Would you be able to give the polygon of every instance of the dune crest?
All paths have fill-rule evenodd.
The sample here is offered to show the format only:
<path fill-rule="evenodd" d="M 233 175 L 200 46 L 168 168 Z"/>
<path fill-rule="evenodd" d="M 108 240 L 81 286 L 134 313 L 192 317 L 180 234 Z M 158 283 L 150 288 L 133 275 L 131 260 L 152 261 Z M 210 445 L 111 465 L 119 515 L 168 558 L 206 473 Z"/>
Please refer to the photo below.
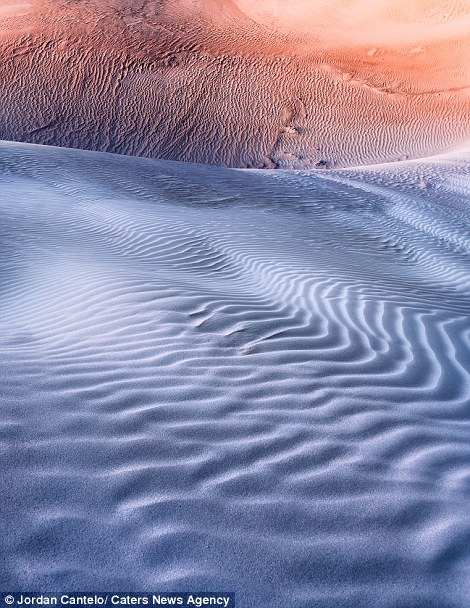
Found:
<path fill-rule="evenodd" d="M 238 167 L 282 167 L 303 168 L 365 164 L 422 156 L 457 145 L 470 136 L 469 5 L 460 1 L 412 3 L 393 1 L 372 3 L 335 1 L 333 11 L 326 2 L 249 2 L 245 0 L 150 1 L 138 6 L 129 0 L 89 1 L 61 4 L 53 0 L 34 0 L 31 6 L 1 0 L 0 53 L 0 137 L 6 139 Z"/>

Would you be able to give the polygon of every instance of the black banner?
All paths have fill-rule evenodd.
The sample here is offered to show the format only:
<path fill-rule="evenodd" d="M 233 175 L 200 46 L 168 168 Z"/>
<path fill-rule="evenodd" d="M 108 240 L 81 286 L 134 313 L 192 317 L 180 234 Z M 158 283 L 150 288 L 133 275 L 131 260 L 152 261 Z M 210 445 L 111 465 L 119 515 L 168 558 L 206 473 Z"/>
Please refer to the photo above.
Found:
<path fill-rule="evenodd" d="M 235 592 L 154 592 L 150 593 L 102 592 L 92 592 L 85 592 L 42 593 L 30 592 L 0 593 L 0 608 L 10 607 L 17 608 L 27 608 L 33 606 L 58 606 L 63 607 L 86 606 L 105 606 L 109 608 L 127 606 L 155 608 L 173 606 L 191 608 L 215 607 L 222 608 L 235 608 Z"/>

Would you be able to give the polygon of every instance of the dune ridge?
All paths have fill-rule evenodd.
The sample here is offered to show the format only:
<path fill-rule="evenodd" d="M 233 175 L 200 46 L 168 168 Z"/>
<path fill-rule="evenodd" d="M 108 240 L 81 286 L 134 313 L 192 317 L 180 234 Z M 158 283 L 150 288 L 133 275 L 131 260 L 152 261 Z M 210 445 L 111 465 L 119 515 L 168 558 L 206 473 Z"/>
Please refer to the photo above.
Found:
<path fill-rule="evenodd" d="M 232 590 L 243 607 L 464 608 L 468 605 L 470 573 L 469 481 L 470 315 L 469 152 L 461 152 L 424 161 L 315 173 L 244 171 L 12 143 L 0 143 L 0 229 L 2 237 L 0 309 L 2 480 L 1 588 L 48 590 L 72 588 Z"/>
<path fill-rule="evenodd" d="M 0 26 L 0 138 L 20 141 L 236 167 L 289 168 L 337 167 L 422 157 L 454 146 L 470 139 L 470 18 L 467 4 L 456 0 L 442 4 L 420 2 L 411 11 L 409 2 L 390 0 L 373 3 L 335 1 L 334 6 L 324 2 L 258 2 L 222 0 L 182 0 L 150 1 L 139 4 L 122 0 L 60 3 L 54 0 L 33 0 L 29 5 L 2 0 L 2 22 Z"/>

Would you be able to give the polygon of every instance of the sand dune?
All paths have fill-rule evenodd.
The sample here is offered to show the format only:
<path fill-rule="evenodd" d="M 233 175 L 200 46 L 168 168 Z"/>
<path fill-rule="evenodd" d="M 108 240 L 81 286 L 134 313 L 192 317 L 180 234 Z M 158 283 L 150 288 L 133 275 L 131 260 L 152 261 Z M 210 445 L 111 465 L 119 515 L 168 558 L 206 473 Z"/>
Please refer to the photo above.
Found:
<path fill-rule="evenodd" d="M 469 153 L 363 169 L 305 173 L 243 171 L 9 143 L 0 144 L 1 288 L 0 294 L 2 478 L 1 588 L 48 590 L 72 588 L 235 590 L 242 607 L 465 608 L 470 596 L 469 458 L 470 312 Z"/>
<path fill-rule="evenodd" d="M 424 156 L 456 145 L 470 138 L 470 18 L 468 2 L 457 0 L 443 2 L 391 0 L 371 3 L 366 1 L 254 2 L 247 0 L 172 0 L 137 3 L 124 0 L 59 3 L 53 0 L 34 0 L 29 4 L 0 0 L 1 21 L 0 28 L 0 138 L 186 161 L 242 167 L 281 167 L 346 166 Z"/>
<path fill-rule="evenodd" d="M 372 3 L 367 0 L 267 0 L 260 2 L 249 0 L 234 0 L 241 11 L 258 23 L 267 25 L 290 34 L 309 38 L 334 48 L 343 45 L 385 44 L 389 47 L 415 43 L 418 39 L 422 42 L 437 42 L 460 36 L 468 36 L 470 29 L 470 7 L 466 0 L 415 0 L 411 3 L 400 0 L 377 0 Z"/>

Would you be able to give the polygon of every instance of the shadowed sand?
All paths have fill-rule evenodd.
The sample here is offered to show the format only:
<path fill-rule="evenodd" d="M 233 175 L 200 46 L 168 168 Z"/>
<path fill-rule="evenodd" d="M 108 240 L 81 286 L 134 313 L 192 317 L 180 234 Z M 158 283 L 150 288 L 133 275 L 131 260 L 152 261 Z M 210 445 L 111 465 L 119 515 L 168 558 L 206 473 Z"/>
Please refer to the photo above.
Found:
<path fill-rule="evenodd" d="M 243 608 L 467 608 L 470 595 L 470 458 L 469 435 L 470 366 L 469 153 L 361 169 L 311 173 L 244 171 L 9 143 L 0 144 L 0 266 L 1 488 L 0 585 L 1 589 L 234 590 Z"/>
<path fill-rule="evenodd" d="M 419 157 L 459 144 L 470 136 L 469 56 L 470 20 L 469 3 L 458 0 L 442 2 L 393 0 L 374 2 L 338 0 L 252 2 L 248 0 L 176 0 L 135 2 L 120 0 L 59 3 L 53 0 L 34 0 L 29 4 L 0 0 L 0 138 L 179 160 L 242 167 L 281 167 L 302 168 L 344 166 Z"/>

